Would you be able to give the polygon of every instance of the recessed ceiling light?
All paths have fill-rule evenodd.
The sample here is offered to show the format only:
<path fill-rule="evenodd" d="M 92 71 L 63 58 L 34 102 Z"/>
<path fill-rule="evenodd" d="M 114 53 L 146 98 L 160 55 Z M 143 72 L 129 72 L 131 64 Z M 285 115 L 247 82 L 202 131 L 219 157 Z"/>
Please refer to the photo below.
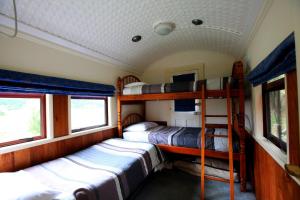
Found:
<path fill-rule="evenodd" d="M 167 35 L 172 32 L 175 28 L 176 27 L 175 23 L 171 22 L 160 22 L 153 25 L 153 27 L 155 32 L 159 35 Z"/>
<path fill-rule="evenodd" d="M 138 35 L 132 37 L 132 42 L 139 42 L 142 38 L 142 36 Z"/>
<path fill-rule="evenodd" d="M 200 19 L 193 19 L 192 22 L 194 25 L 202 25 L 203 23 L 204 22 Z"/>

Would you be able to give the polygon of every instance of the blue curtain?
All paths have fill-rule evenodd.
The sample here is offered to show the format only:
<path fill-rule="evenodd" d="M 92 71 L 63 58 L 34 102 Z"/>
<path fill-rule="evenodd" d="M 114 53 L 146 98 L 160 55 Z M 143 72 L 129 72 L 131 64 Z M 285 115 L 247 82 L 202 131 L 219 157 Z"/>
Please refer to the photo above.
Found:
<path fill-rule="evenodd" d="M 252 70 L 246 78 L 255 86 L 259 85 L 272 79 L 282 74 L 284 74 L 296 68 L 296 63 L 295 44 L 294 33 L 292 33 L 282 42 L 263 60 L 256 68 Z"/>
<path fill-rule="evenodd" d="M 95 83 L 86 82 L 54 77 L 38 75 L 7 70 L 0 69 L 0 92 L 11 92 L 34 93 L 54 94 L 69 95 L 73 95 L 96 96 L 113 96 L 115 90 L 114 86 Z"/>
<path fill-rule="evenodd" d="M 191 99 L 186 99 L 188 100 L 175 100 L 175 112 L 184 112 L 195 111 L 195 100 Z M 195 74 L 193 73 L 189 74 L 185 74 L 181 75 L 173 76 L 173 82 L 186 82 L 195 81 Z"/>

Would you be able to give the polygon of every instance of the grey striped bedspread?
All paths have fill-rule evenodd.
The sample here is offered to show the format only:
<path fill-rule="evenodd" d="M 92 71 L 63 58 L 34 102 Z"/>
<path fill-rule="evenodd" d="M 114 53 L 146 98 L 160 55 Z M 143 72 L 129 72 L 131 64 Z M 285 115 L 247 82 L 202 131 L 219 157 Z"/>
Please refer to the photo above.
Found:
<path fill-rule="evenodd" d="M 156 94 L 164 93 L 185 92 L 191 92 L 200 91 L 203 84 L 207 90 L 222 90 L 226 88 L 226 84 L 230 82 L 231 78 L 232 77 L 222 77 L 220 78 L 208 79 L 195 81 L 183 82 L 168 83 L 156 84 L 148 84 L 136 86 L 129 87 L 125 87 L 123 90 L 123 95 L 145 94 Z"/>
<path fill-rule="evenodd" d="M 150 173 L 156 167 L 162 162 L 162 156 L 159 150 L 153 144 L 126 141 L 122 139 L 109 139 L 79 152 L 23 170 L 35 178 L 48 187 L 60 192 L 62 197 L 71 196 L 77 199 L 90 200 L 113 200 L 126 199 Z"/>
<path fill-rule="evenodd" d="M 159 126 L 152 129 L 151 130 L 148 136 L 149 142 L 155 144 L 165 144 L 175 146 L 177 146 L 195 148 L 201 148 L 201 128 L 183 127 L 161 126 Z M 211 137 L 206 137 L 205 144 L 206 142 L 206 149 L 209 149 L 214 150 L 214 139 Z M 205 130 L 206 134 L 214 134 L 215 129 L 210 128 Z"/>

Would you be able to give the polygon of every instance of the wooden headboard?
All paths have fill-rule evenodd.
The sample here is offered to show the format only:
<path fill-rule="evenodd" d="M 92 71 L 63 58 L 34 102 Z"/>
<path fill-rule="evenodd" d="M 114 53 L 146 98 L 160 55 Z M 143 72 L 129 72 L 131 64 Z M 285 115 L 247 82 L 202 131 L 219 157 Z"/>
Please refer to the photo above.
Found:
<path fill-rule="evenodd" d="M 141 82 L 141 80 L 137 77 L 133 75 L 128 75 L 126 76 L 122 77 L 124 78 L 119 77 L 117 81 L 117 86 L 118 94 L 121 95 L 122 95 L 123 91 L 125 85 L 130 83 L 137 82 Z"/>
<path fill-rule="evenodd" d="M 128 115 L 122 120 L 122 127 L 123 129 L 133 124 L 140 123 L 138 122 L 143 122 L 145 120 L 143 116 L 140 114 L 136 113 L 132 113 Z"/>

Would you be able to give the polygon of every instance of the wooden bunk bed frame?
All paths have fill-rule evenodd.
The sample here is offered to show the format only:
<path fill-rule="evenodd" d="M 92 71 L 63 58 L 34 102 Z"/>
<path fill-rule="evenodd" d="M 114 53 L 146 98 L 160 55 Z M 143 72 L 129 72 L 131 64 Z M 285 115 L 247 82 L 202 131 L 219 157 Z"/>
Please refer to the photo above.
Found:
<path fill-rule="evenodd" d="M 129 125 L 145 120 L 146 112 L 145 105 L 145 101 L 167 100 L 190 99 L 202 99 L 202 101 L 208 98 L 226 98 L 226 89 L 220 90 L 206 90 L 203 86 L 201 91 L 191 92 L 169 93 L 152 94 L 124 95 L 123 94 L 124 85 L 135 82 L 140 82 L 140 79 L 133 75 L 129 75 L 122 78 L 119 77 L 117 81 L 117 101 L 118 123 L 118 131 L 119 137 L 122 137 L 122 130 Z M 232 76 L 237 82 L 237 86 L 229 90 L 232 104 L 232 128 L 239 137 L 239 152 L 233 154 L 233 160 L 239 161 L 239 176 L 241 185 L 240 189 L 242 192 L 246 191 L 246 165 L 245 142 L 246 137 L 245 124 L 245 108 L 244 85 L 244 79 L 243 64 L 240 60 L 233 64 L 232 72 Z M 201 157 L 201 149 L 195 148 L 181 147 L 159 144 L 158 147 L 163 151 L 173 153 L 189 155 Z M 131 104 L 138 104 L 142 105 L 143 110 L 141 115 L 135 113 L 129 115 L 122 120 L 122 105 L 129 105 Z M 210 150 L 205 150 L 205 156 L 214 158 L 229 159 L 229 153 L 225 152 Z M 228 128 L 228 124 L 206 124 L 206 122 L 204 127 L 211 128 Z M 205 123 L 205 117 L 227 117 L 227 115 L 201 115 L 200 120 Z M 203 98 L 203 92 L 205 94 L 204 99 Z"/>

